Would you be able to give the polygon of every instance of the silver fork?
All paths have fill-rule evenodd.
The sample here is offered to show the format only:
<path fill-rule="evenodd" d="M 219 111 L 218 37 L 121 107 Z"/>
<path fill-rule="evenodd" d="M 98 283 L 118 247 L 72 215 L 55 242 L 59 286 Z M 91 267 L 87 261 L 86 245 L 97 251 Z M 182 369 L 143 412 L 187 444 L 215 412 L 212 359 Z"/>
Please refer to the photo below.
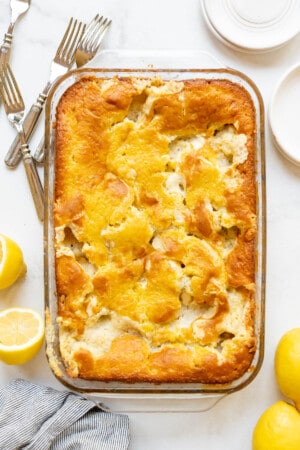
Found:
<path fill-rule="evenodd" d="M 105 34 L 111 24 L 111 20 L 97 14 L 87 27 L 82 39 L 79 44 L 76 51 L 75 56 L 75 60 L 77 68 L 79 68 L 83 66 L 91 60 L 95 56 L 98 51 Z M 45 159 L 45 142 L 43 137 L 38 145 L 34 155 L 34 159 L 41 164 Z"/>
<path fill-rule="evenodd" d="M 35 103 L 31 107 L 24 120 L 24 130 L 27 141 L 29 139 L 36 125 L 39 118 L 50 89 L 55 80 L 60 76 L 67 72 L 71 67 L 74 61 L 76 49 L 83 35 L 86 26 L 81 22 L 72 18 L 71 17 L 67 28 L 58 48 L 55 56 L 51 64 L 49 79 L 46 85 L 38 97 Z M 13 142 L 6 155 L 5 162 L 9 167 L 13 168 L 17 166 L 22 157 L 20 150 L 21 144 L 18 136 Z"/>
<path fill-rule="evenodd" d="M 103 38 L 106 32 L 111 24 L 111 20 L 107 19 L 102 16 L 100 17 L 98 13 L 87 27 L 83 37 L 78 46 L 75 56 L 75 60 L 77 68 L 81 67 L 89 62 L 96 54 L 99 48 Z"/>
<path fill-rule="evenodd" d="M 26 139 L 23 127 L 24 114 L 25 106 L 18 86 L 9 64 L 5 64 L 1 66 L 0 75 L 0 90 L 5 110 L 9 121 L 13 124 L 17 131 L 21 144 L 21 153 L 23 157 L 23 161 L 31 192 L 34 202 L 38 217 L 42 221 L 44 217 L 44 196 L 43 189 L 34 160 L 31 155 Z"/>
<path fill-rule="evenodd" d="M 10 4 L 11 12 L 11 16 L 10 23 L 8 27 L 7 32 L 5 33 L 3 42 L 0 48 L 0 65 L 8 62 L 10 50 L 12 45 L 13 36 L 15 25 L 18 20 L 29 8 L 30 4 L 30 0 L 11 0 Z"/>

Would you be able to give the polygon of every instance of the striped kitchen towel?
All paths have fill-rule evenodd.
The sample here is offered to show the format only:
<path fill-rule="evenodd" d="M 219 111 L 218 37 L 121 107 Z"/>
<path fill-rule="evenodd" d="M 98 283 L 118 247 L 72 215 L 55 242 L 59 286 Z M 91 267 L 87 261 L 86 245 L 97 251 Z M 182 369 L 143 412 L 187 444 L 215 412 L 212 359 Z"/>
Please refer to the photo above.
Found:
<path fill-rule="evenodd" d="M 25 380 L 18 379 L 11 382 L 0 390 L 0 450 L 15 450 L 19 449 L 34 450 L 121 450 L 128 449 L 129 441 L 129 428 L 128 417 L 124 415 L 105 412 L 100 410 L 93 402 L 81 396 L 68 391 L 58 391 L 52 388 L 35 384 Z"/>

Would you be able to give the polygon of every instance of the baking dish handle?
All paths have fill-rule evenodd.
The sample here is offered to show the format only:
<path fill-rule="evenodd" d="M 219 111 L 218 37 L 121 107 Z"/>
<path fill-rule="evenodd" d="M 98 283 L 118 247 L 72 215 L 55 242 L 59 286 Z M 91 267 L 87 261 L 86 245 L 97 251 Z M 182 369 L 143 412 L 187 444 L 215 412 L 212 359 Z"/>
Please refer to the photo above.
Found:
<path fill-rule="evenodd" d="M 121 399 L 119 395 L 115 397 L 102 395 L 85 394 L 85 396 L 88 400 L 93 401 L 98 408 L 105 412 L 124 413 L 180 413 L 184 412 L 191 413 L 203 413 L 209 411 L 217 405 L 228 394 L 218 394 L 199 397 L 195 396 L 192 398 L 174 396 L 160 396 L 156 397 L 152 396 L 148 396 L 143 394 L 138 399 L 136 395 L 123 394 Z"/>
<path fill-rule="evenodd" d="M 112 49 L 102 49 L 96 56 L 87 66 L 92 68 L 113 69 L 125 67 L 150 69 L 150 66 L 153 70 L 168 69 L 182 69 L 183 66 L 186 69 L 219 69 L 227 67 L 220 59 L 213 54 L 205 50 L 184 49 L 182 50 L 162 49 L 156 50 L 152 49 L 146 50 L 142 50 L 128 49 L 124 50 Z"/>

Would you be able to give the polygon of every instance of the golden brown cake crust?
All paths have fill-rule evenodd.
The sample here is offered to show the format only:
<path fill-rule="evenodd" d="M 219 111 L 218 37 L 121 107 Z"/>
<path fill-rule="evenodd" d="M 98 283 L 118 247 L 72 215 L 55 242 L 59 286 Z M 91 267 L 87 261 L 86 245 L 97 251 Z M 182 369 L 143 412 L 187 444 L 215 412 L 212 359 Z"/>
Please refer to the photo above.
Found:
<path fill-rule="evenodd" d="M 54 216 L 60 350 L 68 374 L 72 377 L 109 381 L 229 383 L 249 370 L 255 350 L 254 319 L 256 217 L 255 160 L 255 110 L 249 94 L 243 87 L 224 79 L 210 80 L 164 81 L 157 77 L 147 79 L 128 77 L 103 78 L 87 77 L 72 85 L 61 98 L 57 109 Z"/>

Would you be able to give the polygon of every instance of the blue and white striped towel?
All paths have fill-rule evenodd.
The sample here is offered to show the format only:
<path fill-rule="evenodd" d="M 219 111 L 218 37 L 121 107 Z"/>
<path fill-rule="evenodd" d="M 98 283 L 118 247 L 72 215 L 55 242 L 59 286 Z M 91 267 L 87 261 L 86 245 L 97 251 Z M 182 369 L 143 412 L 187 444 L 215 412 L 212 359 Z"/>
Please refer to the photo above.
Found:
<path fill-rule="evenodd" d="M 15 450 L 19 449 L 34 450 L 122 450 L 128 449 L 129 441 L 129 425 L 127 416 L 118 414 L 103 412 L 91 401 L 68 391 L 58 391 L 52 388 L 38 385 L 21 379 L 16 379 L 0 390 L 0 450 Z"/>

